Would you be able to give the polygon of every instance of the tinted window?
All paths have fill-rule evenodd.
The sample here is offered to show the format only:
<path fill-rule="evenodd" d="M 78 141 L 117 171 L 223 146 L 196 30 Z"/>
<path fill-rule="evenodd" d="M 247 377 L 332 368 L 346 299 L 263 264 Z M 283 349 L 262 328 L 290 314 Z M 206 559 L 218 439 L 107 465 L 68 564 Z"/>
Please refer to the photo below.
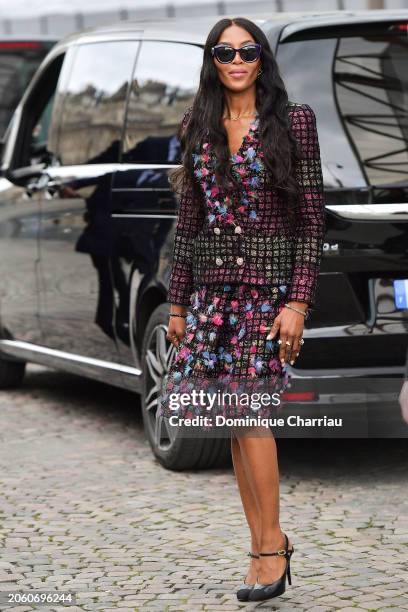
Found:
<path fill-rule="evenodd" d="M 38 163 L 50 163 L 54 156 L 55 150 L 54 145 L 57 127 L 54 114 L 55 93 L 61 72 L 61 67 L 65 62 L 63 53 L 50 61 L 41 71 L 24 105 L 18 139 L 19 145 L 14 150 L 13 160 L 11 164 L 14 168 L 27 166 Z"/>
<path fill-rule="evenodd" d="M 198 87 L 203 55 L 202 47 L 179 43 L 156 41 L 142 41 L 130 94 L 123 148 L 123 161 L 130 162 L 163 163 L 176 162 L 179 158 L 179 144 L 175 135 L 184 111 L 191 103 Z"/>
<path fill-rule="evenodd" d="M 408 177 L 408 149 L 406 145 L 408 138 L 408 47 L 406 33 L 404 41 L 398 39 L 357 38 L 345 38 L 340 40 L 335 59 L 334 70 L 335 89 L 340 111 L 353 144 L 357 151 L 370 183 L 374 184 L 393 183 Z"/>
<path fill-rule="evenodd" d="M 310 104 L 316 112 L 325 173 L 326 184 L 335 188 L 363 186 L 367 183 L 371 185 L 397 184 L 405 180 L 408 172 L 408 154 L 406 144 L 408 133 L 408 74 L 406 67 L 408 60 L 408 46 L 405 32 L 396 28 L 390 31 L 388 23 L 374 32 L 360 33 L 348 36 L 344 30 L 339 38 L 332 36 L 284 43 L 279 46 L 277 58 L 291 100 Z"/>
<path fill-rule="evenodd" d="M 76 51 L 72 69 L 65 89 L 62 93 L 63 97 L 62 115 L 58 147 L 58 155 L 62 164 L 67 165 L 91 163 L 102 163 L 106 161 L 117 161 L 119 153 L 119 145 L 122 134 L 125 111 L 126 96 L 136 55 L 138 43 L 130 41 L 115 41 L 110 42 L 81 45 Z"/>
<path fill-rule="evenodd" d="M 21 98 L 27 86 L 42 60 L 49 50 L 53 43 L 48 42 L 30 41 L 2 41 L 0 45 L 0 136 L 4 134 L 5 129 L 10 121 L 14 110 Z"/>

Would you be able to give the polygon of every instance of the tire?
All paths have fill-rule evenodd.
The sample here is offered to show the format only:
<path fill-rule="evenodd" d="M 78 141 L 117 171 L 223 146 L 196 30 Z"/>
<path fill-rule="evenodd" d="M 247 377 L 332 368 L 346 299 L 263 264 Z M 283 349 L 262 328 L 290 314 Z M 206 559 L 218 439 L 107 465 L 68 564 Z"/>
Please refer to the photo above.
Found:
<path fill-rule="evenodd" d="M 229 438 L 203 437 L 190 438 L 183 435 L 183 428 L 169 425 L 167 420 L 163 419 L 157 428 L 156 417 L 159 395 L 170 365 L 175 356 L 175 347 L 166 339 L 169 305 L 165 302 L 154 310 L 148 322 L 143 339 L 142 348 L 143 386 L 141 399 L 143 420 L 145 432 L 153 453 L 163 467 L 170 470 L 179 471 L 190 469 L 201 469 L 223 467 L 231 464 L 230 442 Z"/>
<path fill-rule="evenodd" d="M 7 360 L 0 357 L 0 389 L 9 389 L 16 388 L 20 386 L 24 377 L 25 371 L 26 362 Z"/>

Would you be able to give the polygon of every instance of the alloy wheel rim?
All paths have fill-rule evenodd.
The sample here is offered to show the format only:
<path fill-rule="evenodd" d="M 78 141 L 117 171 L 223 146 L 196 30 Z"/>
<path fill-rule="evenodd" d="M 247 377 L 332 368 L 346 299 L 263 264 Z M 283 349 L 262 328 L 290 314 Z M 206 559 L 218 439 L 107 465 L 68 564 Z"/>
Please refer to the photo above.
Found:
<path fill-rule="evenodd" d="M 146 356 L 145 409 L 150 436 L 158 450 L 163 451 L 168 451 L 173 444 L 176 437 L 176 426 L 171 426 L 167 418 L 160 417 L 156 417 L 159 404 L 159 397 L 167 382 L 168 372 L 175 355 L 176 347 L 169 342 L 166 337 L 168 329 L 166 325 L 162 324 L 158 324 L 153 329 L 148 339 L 147 344 Z"/>

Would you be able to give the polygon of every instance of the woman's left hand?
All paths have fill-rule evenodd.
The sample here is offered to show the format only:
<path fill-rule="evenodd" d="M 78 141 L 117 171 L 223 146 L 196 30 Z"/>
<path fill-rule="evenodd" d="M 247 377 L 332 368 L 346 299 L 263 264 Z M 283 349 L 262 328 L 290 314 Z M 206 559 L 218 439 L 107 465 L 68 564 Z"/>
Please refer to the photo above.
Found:
<path fill-rule="evenodd" d="M 273 339 L 279 330 L 279 337 L 282 341 L 280 345 L 279 354 L 279 358 L 282 364 L 290 361 L 292 366 L 300 352 L 301 346 L 300 340 L 302 339 L 304 326 L 304 316 L 288 308 L 283 307 L 280 313 L 275 317 L 274 322 L 268 334 L 267 339 Z M 288 302 L 288 304 L 293 306 L 306 312 L 307 306 L 305 303 L 294 303 Z"/>

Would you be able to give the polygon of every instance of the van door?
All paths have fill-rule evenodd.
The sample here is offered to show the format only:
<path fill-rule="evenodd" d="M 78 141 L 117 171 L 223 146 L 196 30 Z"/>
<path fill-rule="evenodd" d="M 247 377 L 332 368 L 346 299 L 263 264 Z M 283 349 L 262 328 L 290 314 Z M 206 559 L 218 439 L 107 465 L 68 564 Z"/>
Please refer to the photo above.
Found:
<path fill-rule="evenodd" d="M 41 186 L 44 179 L 43 172 L 51 155 L 51 143 L 56 127 L 52 124 L 51 117 L 55 102 L 55 91 L 64 59 L 64 52 L 52 56 L 34 78 L 27 93 L 18 106 L 9 125 L 3 156 L 3 170 L 6 174 L 0 180 L 0 299 L 1 337 L 5 339 L 40 344 L 44 341 L 39 319 L 39 241 Z"/>
<path fill-rule="evenodd" d="M 40 238 L 41 268 L 41 291 L 44 307 L 41 315 L 47 346 L 82 356 L 112 362 L 117 360 L 114 324 L 114 289 L 111 260 L 112 240 L 110 191 L 112 176 L 118 165 L 127 93 L 139 43 L 135 41 L 121 40 L 81 44 L 71 51 L 71 67 L 58 92 L 60 121 L 55 161 L 46 168 L 49 181 L 43 192 Z"/>
<path fill-rule="evenodd" d="M 164 300 L 170 267 L 172 248 L 172 230 L 176 217 L 176 202 L 168 181 L 168 171 L 180 163 L 180 144 L 176 136 L 181 119 L 186 108 L 191 105 L 198 87 L 203 51 L 200 46 L 168 41 L 156 41 L 144 40 L 141 45 L 130 89 L 122 148 L 120 169 L 114 174 L 112 190 L 112 224 L 114 228 L 112 247 L 112 265 L 116 280 L 118 302 L 116 327 L 121 363 L 140 366 L 140 356 L 137 351 L 149 316 L 153 308 Z"/>

